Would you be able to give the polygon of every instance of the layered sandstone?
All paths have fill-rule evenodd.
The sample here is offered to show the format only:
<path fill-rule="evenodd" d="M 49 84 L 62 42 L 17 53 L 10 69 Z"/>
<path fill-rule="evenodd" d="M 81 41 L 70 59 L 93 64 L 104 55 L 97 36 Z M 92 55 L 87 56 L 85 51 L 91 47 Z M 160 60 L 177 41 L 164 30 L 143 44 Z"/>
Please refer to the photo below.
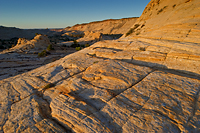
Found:
<path fill-rule="evenodd" d="M 1 81 L 1 110 L 3 115 L 1 118 L 1 132 L 47 132 L 51 131 L 56 132 L 133 132 L 200 132 L 199 125 L 200 102 L 199 95 L 200 81 L 198 64 L 200 61 L 196 54 L 183 53 L 180 49 L 157 44 L 166 43 L 173 46 L 174 44 L 170 42 L 163 42 L 152 44 L 137 39 L 129 40 L 103 41 L 95 44 L 90 47 L 65 57 L 57 61 L 18 76 L 12 77 Z M 186 63 L 183 62 L 185 56 L 196 57 Z M 168 61 L 168 56 L 175 61 Z M 196 69 L 193 65 L 197 65 Z M 179 63 L 184 63 L 185 65 Z"/>
<path fill-rule="evenodd" d="M 132 36 L 136 36 L 152 38 L 157 39 L 163 39 L 181 41 L 192 42 L 196 42 L 200 43 L 199 34 L 200 36 L 200 11 L 199 13 L 200 1 L 198 0 L 178 0 L 174 1 L 170 0 L 151 0 L 151 1 L 146 7 L 141 16 L 132 27 L 134 30 Z"/>
<path fill-rule="evenodd" d="M 97 21 L 89 23 L 82 24 L 78 24 L 73 26 L 69 28 L 64 29 L 67 31 L 75 31 L 73 30 L 77 31 L 90 32 L 98 32 L 104 34 L 122 34 L 126 33 L 126 32 L 130 27 L 133 23 L 135 23 L 138 18 L 136 17 L 134 18 L 130 18 L 116 19 L 112 19 L 101 21 Z"/>
<path fill-rule="evenodd" d="M 152 36 L 155 31 L 152 27 L 151 35 L 144 32 L 135 37 L 134 33 L 125 38 L 109 41 L 100 41 L 89 47 L 31 71 L 5 79 L 0 81 L 0 110 L 2 115 L 0 118 L 0 132 L 8 133 L 13 132 L 75 132 L 79 133 L 108 132 L 130 133 L 131 132 L 178 132 L 200 132 L 200 70 L 199 33 L 196 39 L 190 39 L 182 41 L 178 38 L 179 34 L 175 32 L 173 39 L 166 38 L 169 32 L 160 30 L 163 40 Z M 189 0 L 185 1 L 176 1 L 180 4 L 191 4 L 186 10 L 191 10 L 198 5 L 198 0 Z M 155 3 L 162 6 L 166 4 L 164 0 L 152 0 L 148 5 L 144 12 L 153 6 L 156 7 Z M 150 25 L 151 20 L 157 20 L 153 18 L 146 18 L 146 25 L 142 27 Z M 153 22 L 159 26 L 168 25 L 168 22 L 160 24 L 158 20 Z M 166 0 L 168 4 L 173 6 L 175 1 L 171 0 Z M 189 26 L 191 19 L 186 16 L 185 20 Z M 181 26 L 181 20 L 177 19 L 177 23 Z M 144 14 L 138 19 L 140 20 L 144 19 Z M 198 17 L 193 19 L 196 23 Z M 174 24 L 173 18 L 170 23 Z M 138 20 L 134 25 L 140 23 Z M 177 9 L 177 14 L 180 14 Z"/>
<path fill-rule="evenodd" d="M 17 75 L 31 70 L 37 68 L 41 66 L 59 59 L 63 57 L 76 51 L 75 49 L 69 48 L 67 49 L 69 50 L 62 50 L 59 45 L 52 44 L 46 35 L 38 35 L 33 38 L 35 39 L 30 40 L 23 38 L 19 38 L 17 44 L 17 45 L 12 48 L 0 52 L 0 80 Z M 41 53 L 45 49 L 48 54 L 41 57 L 38 56 L 38 53 Z M 47 48 L 50 44 L 53 46 L 54 50 L 48 51 Z"/>

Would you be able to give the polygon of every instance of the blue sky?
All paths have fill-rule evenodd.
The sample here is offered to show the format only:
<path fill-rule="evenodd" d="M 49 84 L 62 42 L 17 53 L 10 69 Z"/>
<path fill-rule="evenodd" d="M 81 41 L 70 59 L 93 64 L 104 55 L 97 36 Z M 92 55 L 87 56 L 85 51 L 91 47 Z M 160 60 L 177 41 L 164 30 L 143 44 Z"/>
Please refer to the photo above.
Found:
<path fill-rule="evenodd" d="M 130 17 L 139 17 L 142 13 L 147 4 L 151 1 L 149 0 L 0 0 L 0 25 L 11 27 L 26 28 L 64 28 L 68 26 L 72 26 L 78 23 L 85 23 L 94 21 L 98 21 L 108 19 L 114 19 Z"/>

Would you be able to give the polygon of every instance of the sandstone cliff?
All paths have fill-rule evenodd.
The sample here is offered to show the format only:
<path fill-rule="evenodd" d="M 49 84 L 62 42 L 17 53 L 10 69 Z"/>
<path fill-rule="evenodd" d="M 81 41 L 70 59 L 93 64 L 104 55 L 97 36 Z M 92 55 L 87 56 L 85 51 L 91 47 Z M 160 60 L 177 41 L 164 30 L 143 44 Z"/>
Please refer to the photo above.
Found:
<path fill-rule="evenodd" d="M 199 9 L 200 5 L 200 1 L 198 0 L 174 0 L 176 1 L 168 0 L 152 0 L 146 7 L 141 16 L 137 21 L 132 27 L 134 30 L 132 35 L 151 38 L 173 40 L 191 42 L 200 42 L 200 37 L 199 39 L 200 31 L 200 13 Z"/>
<path fill-rule="evenodd" d="M 190 4 L 185 10 L 191 10 L 199 4 L 198 0 L 177 1 L 176 6 L 174 0 L 167 0 L 165 7 L 160 13 L 161 6 L 154 14 L 155 17 L 149 18 L 145 18 L 144 13 L 151 14 L 148 7 L 154 7 L 161 5 L 166 1 L 162 0 L 152 0 L 148 5 L 143 14 L 135 24 L 139 24 L 137 28 L 144 24 L 139 35 L 130 34 L 128 37 L 110 41 L 100 41 L 87 48 L 67 56 L 61 59 L 23 74 L 8 78 L 0 81 L 0 111 L 2 115 L 0 118 L 0 132 L 10 133 L 11 132 L 73 132 L 82 133 L 107 132 L 111 133 L 115 132 L 119 133 L 142 132 L 176 133 L 183 132 L 200 132 L 200 55 L 199 34 L 188 40 L 181 41 L 177 32 L 173 33 L 174 38 L 167 38 L 172 33 L 169 27 L 162 31 L 162 27 L 168 25 L 170 21 L 163 21 L 161 25 L 159 21 L 150 22 L 156 20 L 156 15 L 164 13 L 164 9 L 171 6 L 175 8 L 179 4 Z M 186 18 L 184 21 L 177 19 L 177 27 L 184 31 L 184 27 L 188 25 L 191 29 L 189 22 L 198 20 L 198 11 L 193 19 L 188 19 L 188 14 L 185 14 Z M 159 30 L 163 38 L 158 39 L 155 32 Z M 174 26 L 176 19 L 170 19 L 174 29 L 179 29 Z M 182 7 L 179 11 L 177 8 L 177 15 L 182 14 Z M 154 29 L 151 25 L 158 25 L 159 28 Z"/>
<path fill-rule="evenodd" d="M 135 18 L 131 18 L 115 19 L 111 19 L 102 21 L 98 21 L 84 24 L 78 24 L 74 26 L 73 26 L 70 28 L 66 28 L 66 31 L 72 31 L 74 30 L 88 32 L 88 31 L 91 32 L 99 32 L 103 34 L 124 34 L 130 27 L 138 18 L 136 16 Z"/>

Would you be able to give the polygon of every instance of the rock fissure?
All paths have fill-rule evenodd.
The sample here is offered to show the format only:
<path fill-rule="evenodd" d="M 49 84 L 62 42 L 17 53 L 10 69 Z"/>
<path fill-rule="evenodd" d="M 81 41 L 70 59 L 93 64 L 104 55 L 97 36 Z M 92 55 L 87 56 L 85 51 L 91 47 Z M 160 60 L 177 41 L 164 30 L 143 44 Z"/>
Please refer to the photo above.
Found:
<path fill-rule="evenodd" d="M 148 73 L 148 74 L 141 78 L 136 82 L 122 91 L 120 93 L 113 95 L 113 96 L 108 102 L 115 98 L 119 95 L 124 92 L 130 88 L 131 88 L 142 81 L 144 79 L 150 74 L 154 72 L 154 70 L 152 70 L 152 71 Z"/>

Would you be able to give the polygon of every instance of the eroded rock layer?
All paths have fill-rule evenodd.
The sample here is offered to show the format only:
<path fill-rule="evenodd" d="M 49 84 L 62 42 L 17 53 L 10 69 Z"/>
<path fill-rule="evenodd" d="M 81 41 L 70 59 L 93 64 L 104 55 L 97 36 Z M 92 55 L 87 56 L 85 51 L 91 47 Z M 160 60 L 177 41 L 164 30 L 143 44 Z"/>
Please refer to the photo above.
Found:
<path fill-rule="evenodd" d="M 200 120 L 199 116 L 200 112 L 200 99 L 199 95 L 200 87 L 199 67 L 198 63 L 200 62 L 197 50 L 196 54 L 192 53 L 195 49 L 182 50 L 177 47 L 173 47 L 174 42 L 166 41 L 148 40 L 137 39 L 133 40 L 126 40 L 104 41 L 96 43 L 90 47 L 65 57 L 52 63 L 46 65 L 26 73 L 5 79 L 0 81 L 1 101 L 1 117 L 0 130 L 5 133 L 16 132 L 106 132 L 200 132 Z"/>
<path fill-rule="evenodd" d="M 200 132 L 200 51 L 199 53 L 200 46 L 198 38 L 198 24 L 191 29 L 191 36 L 186 39 L 180 38 L 178 33 L 171 34 L 169 29 L 162 31 L 163 26 L 170 26 L 168 20 L 164 25 L 165 15 L 162 23 L 158 24 L 156 20 L 158 16 L 162 13 L 170 14 L 169 9 L 173 8 L 172 12 L 183 16 L 181 11 L 186 9 L 191 11 L 185 16 L 184 21 L 170 17 L 173 30 L 176 21 L 180 27 L 174 29 L 175 32 L 178 28 L 182 29 L 186 25 L 190 26 L 192 19 L 196 23 L 198 19 L 198 0 L 177 1 L 167 0 L 152 0 L 147 7 L 138 21 L 139 25 L 134 24 L 132 31 L 140 31 L 136 28 L 144 28 L 149 32 L 141 31 L 141 35 L 137 37 L 132 34 L 126 38 L 110 41 L 100 41 L 89 47 L 31 71 L 9 78 L 0 81 L 0 132 L 5 133 L 18 132 L 22 132 L 26 133 L 31 132 L 75 132 L 79 133 L 108 132 L 117 132 L 122 133 L 139 132 Z M 163 38 L 156 38 L 155 27 L 149 28 L 153 20 L 156 24 Z M 145 11 L 148 15 L 152 8 L 152 18 L 145 18 Z M 189 19 L 188 15 L 197 14 L 197 18 Z M 170 3 L 167 7 L 163 6 L 167 3 Z M 142 24 L 143 20 L 146 20 L 146 24 Z M 175 36 L 170 38 L 169 34 Z"/>
<path fill-rule="evenodd" d="M 158 39 L 162 39 L 173 40 L 191 42 L 196 42 L 200 43 L 199 34 L 200 36 L 200 13 L 199 9 L 200 5 L 200 1 L 198 0 L 175 0 L 177 1 L 169 0 L 150 0 L 152 1 L 148 4 L 140 17 L 132 27 L 132 36 L 134 35 L 138 36 L 143 37 Z"/>

